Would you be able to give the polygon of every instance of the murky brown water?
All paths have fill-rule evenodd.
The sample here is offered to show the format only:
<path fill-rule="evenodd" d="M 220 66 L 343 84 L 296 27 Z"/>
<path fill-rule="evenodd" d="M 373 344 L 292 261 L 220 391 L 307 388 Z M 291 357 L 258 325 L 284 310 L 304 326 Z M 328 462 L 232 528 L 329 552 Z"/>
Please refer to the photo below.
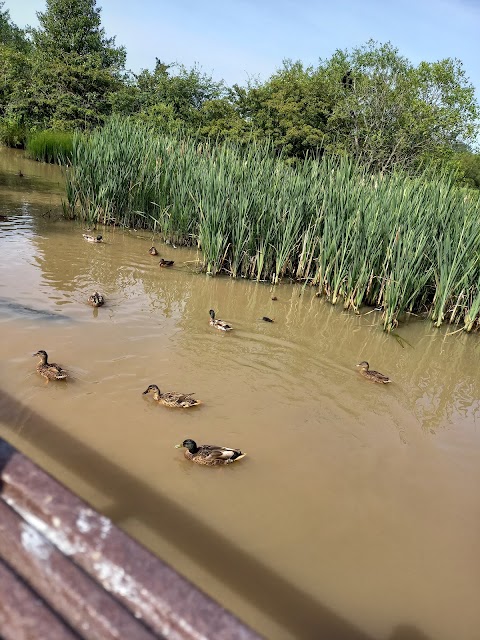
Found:
<path fill-rule="evenodd" d="M 479 337 L 434 330 L 428 323 L 413 321 L 398 331 L 411 347 L 383 334 L 375 313 L 359 317 L 342 313 L 299 286 L 283 285 L 274 290 L 268 285 L 205 276 L 194 272 L 195 252 L 157 244 L 162 257 L 176 260 L 174 269 L 159 269 L 157 259 L 148 255 L 149 234 L 104 229 L 105 245 L 88 245 L 82 238 L 82 226 L 52 219 L 45 213 L 59 210 L 61 187 L 59 169 L 28 161 L 19 152 L 0 150 L 1 193 L 0 212 L 0 292 L 1 362 L 0 433 L 263 634 L 275 640 L 334 638 L 416 640 L 480 638 L 480 499 L 480 430 Z M 173 446 L 185 438 L 242 448 L 250 455 L 236 466 L 209 469 L 189 464 Z M 166 390 L 194 391 L 205 406 L 181 412 L 157 406 L 141 394 L 151 382 Z M 74 381 L 47 385 L 36 373 L 32 354 L 40 348 L 73 373 Z M 391 386 L 373 385 L 360 377 L 353 366 L 363 358 L 395 381 Z M 209 327 L 207 311 L 212 308 L 236 329 L 227 335 Z M 107 306 L 95 311 L 84 303 L 96 288 L 106 296 Z M 264 314 L 275 319 L 274 325 L 259 320 Z"/>

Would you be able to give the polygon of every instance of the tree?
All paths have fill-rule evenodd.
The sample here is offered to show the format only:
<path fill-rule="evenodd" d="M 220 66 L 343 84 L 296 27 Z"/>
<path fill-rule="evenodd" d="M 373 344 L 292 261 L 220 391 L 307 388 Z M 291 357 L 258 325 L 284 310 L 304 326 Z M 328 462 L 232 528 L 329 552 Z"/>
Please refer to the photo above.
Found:
<path fill-rule="evenodd" d="M 460 60 L 446 59 L 433 63 L 421 62 L 416 68 L 389 43 L 381 45 L 371 41 L 352 52 L 337 51 L 331 59 L 320 64 L 325 74 L 333 79 L 336 96 L 333 110 L 326 129 L 326 139 L 328 147 L 335 151 L 351 153 L 372 169 L 386 171 L 398 165 L 411 171 L 426 161 L 436 160 L 451 156 L 453 144 L 460 141 L 467 142 L 474 139 L 479 111 L 474 95 L 474 87 L 468 82 Z M 347 69 L 351 70 L 351 84 L 347 89 L 341 80 Z"/>
<path fill-rule="evenodd" d="M 455 157 L 461 177 L 461 182 L 466 186 L 480 190 L 480 154 L 469 151 L 465 151 L 455 154 Z"/>
<path fill-rule="evenodd" d="M 195 132 L 203 121 L 200 112 L 203 106 L 210 101 L 220 99 L 224 92 L 223 81 L 216 82 L 196 65 L 190 69 L 178 64 L 166 64 L 157 58 L 153 72 L 144 69 L 136 78 L 136 93 L 135 108 L 139 118 L 152 124 L 161 129 L 174 129 L 180 127 L 184 127 Z"/>
<path fill-rule="evenodd" d="M 264 84 L 255 81 L 249 84 L 246 91 L 236 86 L 237 96 L 236 103 L 240 113 L 253 128 L 257 132 L 257 136 L 264 136 L 271 139 L 276 149 L 282 150 L 289 156 L 304 157 L 308 154 L 317 151 L 323 144 L 328 119 L 332 109 L 331 92 L 325 77 L 312 67 L 304 68 L 303 63 L 286 60 L 281 68 Z"/>
<path fill-rule="evenodd" d="M 5 46 L 17 51 L 27 51 L 29 44 L 25 36 L 24 31 L 12 23 L 8 9 L 4 9 L 5 2 L 1 1 L 0 4 L 0 46 L 5 47 Z"/>
<path fill-rule="evenodd" d="M 391 45 L 371 42 L 350 52 L 339 50 L 329 59 L 319 62 L 318 66 L 304 67 L 301 62 L 284 61 L 283 66 L 264 83 L 253 82 L 244 89 L 238 89 L 234 105 L 236 110 L 253 128 L 257 136 L 269 136 L 276 147 L 288 155 L 301 158 L 308 154 L 322 152 L 353 155 L 372 170 L 389 171 L 395 166 L 413 171 L 427 161 L 436 161 L 451 157 L 453 143 L 461 141 L 468 142 L 475 138 L 479 111 L 474 95 L 474 88 L 468 81 L 460 61 L 447 59 L 432 63 L 422 62 L 416 68 Z"/>
<path fill-rule="evenodd" d="M 30 30 L 33 46 L 32 70 L 24 108 L 28 119 L 33 125 L 63 129 L 86 128 L 102 122 L 105 117 L 111 113 L 112 95 L 122 84 L 126 54 L 123 47 L 115 47 L 115 38 L 107 38 L 101 25 L 100 10 L 95 5 L 95 0 L 47 0 L 46 12 L 36 13 L 41 27 Z"/>

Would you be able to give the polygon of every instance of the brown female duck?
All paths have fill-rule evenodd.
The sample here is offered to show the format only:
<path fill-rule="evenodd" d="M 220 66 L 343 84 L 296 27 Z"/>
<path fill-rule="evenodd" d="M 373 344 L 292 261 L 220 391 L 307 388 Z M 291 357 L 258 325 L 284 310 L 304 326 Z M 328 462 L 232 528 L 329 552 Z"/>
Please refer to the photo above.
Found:
<path fill-rule="evenodd" d="M 152 391 L 154 400 L 168 407 L 181 408 L 189 408 L 200 405 L 201 401 L 192 398 L 193 393 L 185 394 L 177 392 L 166 392 L 162 393 L 157 385 L 148 385 L 146 390 L 142 393 L 145 395 Z"/>
<path fill-rule="evenodd" d="M 363 361 L 356 365 L 360 370 L 360 374 L 364 377 L 373 382 L 381 383 L 386 384 L 392 382 L 388 377 L 377 371 L 373 370 L 369 370 L 369 362 Z"/>
<path fill-rule="evenodd" d="M 96 292 L 88 298 L 88 304 L 89 304 L 94 307 L 99 307 L 104 305 L 105 301 L 104 297 L 101 293 Z"/>
<path fill-rule="evenodd" d="M 170 267 L 174 265 L 174 261 L 172 260 L 166 260 L 162 258 L 161 257 L 159 264 L 160 267 Z"/>
<path fill-rule="evenodd" d="M 55 363 L 48 363 L 48 357 L 47 352 L 43 350 L 39 350 L 31 357 L 37 356 L 41 358 L 36 368 L 38 373 L 42 376 L 47 380 L 65 380 L 68 376 L 67 372 L 59 365 Z"/>

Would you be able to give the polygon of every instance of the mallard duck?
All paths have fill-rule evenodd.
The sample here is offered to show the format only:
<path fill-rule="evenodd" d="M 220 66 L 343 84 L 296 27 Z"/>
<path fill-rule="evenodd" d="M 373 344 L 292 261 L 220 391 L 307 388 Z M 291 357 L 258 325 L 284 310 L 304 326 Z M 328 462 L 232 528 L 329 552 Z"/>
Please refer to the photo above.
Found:
<path fill-rule="evenodd" d="M 200 405 L 201 401 L 192 398 L 193 393 L 185 394 L 177 392 L 168 392 L 162 393 L 157 385 L 149 385 L 143 393 L 145 395 L 152 391 L 154 400 L 163 404 L 169 407 L 184 408 L 188 408 Z"/>
<path fill-rule="evenodd" d="M 102 235 L 92 236 L 91 236 L 87 234 L 82 234 L 84 239 L 88 242 L 95 243 L 99 243 L 103 242 L 103 240 Z"/>
<path fill-rule="evenodd" d="M 275 296 L 274 296 L 270 299 L 273 301 L 277 301 L 279 299 Z"/>
<path fill-rule="evenodd" d="M 56 363 L 48 363 L 48 356 L 45 350 L 38 350 L 32 357 L 36 356 L 40 357 L 40 361 L 37 365 L 37 372 L 41 375 L 48 380 L 65 380 L 68 376 L 67 372 L 63 369 Z"/>
<path fill-rule="evenodd" d="M 232 463 L 243 458 L 246 454 L 239 450 L 226 447 L 222 447 L 214 445 L 198 445 L 191 439 L 185 439 L 182 444 L 176 445 L 176 448 L 185 448 L 184 457 L 198 464 L 211 466 L 218 465 L 224 465 Z"/>
<path fill-rule="evenodd" d="M 158 254 L 158 253 L 157 249 L 153 246 L 149 249 L 148 253 L 153 256 L 157 256 Z"/>
<path fill-rule="evenodd" d="M 159 264 L 160 267 L 169 267 L 173 266 L 174 262 L 173 260 L 166 260 L 162 258 L 161 257 Z"/>
<path fill-rule="evenodd" d="M 273 323 L 274 321 L 274 320 L 266 316 L 264 316 L 263 315 L 262 320 L 266 322 Z"/>
<path fill-rule="evenodd" d="M 99 307 L 103 305 L 104 305 L 105 301 L 104 297 L 101 293 L 96 292 L 88 298 L 88 302 L 91 306 L 95 307 Z"/>
<path fill-rule="evenodd" d="M 215 312 L 212 308 L 209 312 L 210 315 L 210 319 L 209 324 L 214 327 L 220 330 L 225 331 L 229 331 L 233 329 L 233 327 L 228 324 L 224 321 L 215 318 Z"/>
<path fill-rule="evenodd" d="M 384 384 L 392 382 L 388 377 L 375 370 L 369 370 L 369 362 L 363 361 L 356 365 L 360 370 L 360 374 L 372 382 L 382 383 Z"/>

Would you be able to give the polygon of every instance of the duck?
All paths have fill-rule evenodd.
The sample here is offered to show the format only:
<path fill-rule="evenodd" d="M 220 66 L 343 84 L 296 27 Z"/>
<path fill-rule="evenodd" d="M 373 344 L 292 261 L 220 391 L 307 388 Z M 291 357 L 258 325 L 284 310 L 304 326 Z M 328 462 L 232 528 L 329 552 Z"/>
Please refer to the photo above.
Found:
<path fill-rule="evenodd" d="M 181 444 L 176 445 L 175 448 L 186 448 L 184 455 L 186 459 L 201 465 L 213 466 L 230 464 L 245 457 L 247 454 L 238 449 L 205 444 L 198 446 L 194 440 L 188 438 Z"/>
<path fill-rule="evenodd" d="M 272 301 L 276 301 L 278 300 L 277 296 L 272 296 L 271 299 Z"/>
<path fill-rule="evenodd" d="M 149 249 L 148 253 L 153 256 L 157 256 L 158 254 L 158 253 L 157 249 L 153 246 Z"/>
<path fill-rule="evenodd" d="M 92 236 L 91 236 L 87 234 L 82 234 L 84 239 L 88 242 L 95 243 L 99 243 L 103 242 L 103 240 L 102 235 Z"/>
<path fill-rule="evenodd" d="M 47 380 L 63 380 L 68 378 L 68 373 L 59 365 L 55 363 L 48 363 L 48 356 L 47 352 L 43 350 L 38 350 L 32 357 L 39 356 L 40 360 L 36 368 L 38 373 L 42 376 Z"/>
<path fill-rule="evenodd" d="M 91 306 L 95 307 L 99 307 L 103 305 L 104 305 L 105 301 L 104 297 L 101 293 L 96 292 L 88 298 L 88 302 Z"/>
<path fill-rule="evenodd" d="M 386 384 L 392 382 L 391 379 L 379 372 L 374 370 L 369 370 L 369 362 L 363 361 L 356 365 L 360 370 L 360 374 L 364 377 L 373 382 L 381 383 Z"/>
<path fill-rule="evenodd" d="M 273 323 L 274 321 L 274 320 L 266 316 L 264 316 L 263 315 L 262 320 L 266 322 Z"/>
<path fill-rule="evenodd" d="M 173 266 L 174 262 L 173 260 L 166 260 L 162 258 L 161 257 L 159 264 L 160 267 L 169 267 Z"/>
<path fill-rule="evenodd" d="M 209 324 L 214 327 L 220 330 L 225 331 L 229 331 L 233 329 L 234 328 L 225 322 L 225 321 L 218 319 L 215 318 L 215 312 L 212 308 L 209 312 L 210 316 L 210 319 Z"/>
<path fill-rule="evenodd" d="M 190 408 L 202 404 L 201 401 L 192 398 L 193 393 L 186 394 L 177 392 L 168 392 L 162 393 L 157 385 L 151 384 L 147 388 L 142 395 L 145 395 L 152 391 L 154 400 L 168 407 L 181 408 Z"/>

